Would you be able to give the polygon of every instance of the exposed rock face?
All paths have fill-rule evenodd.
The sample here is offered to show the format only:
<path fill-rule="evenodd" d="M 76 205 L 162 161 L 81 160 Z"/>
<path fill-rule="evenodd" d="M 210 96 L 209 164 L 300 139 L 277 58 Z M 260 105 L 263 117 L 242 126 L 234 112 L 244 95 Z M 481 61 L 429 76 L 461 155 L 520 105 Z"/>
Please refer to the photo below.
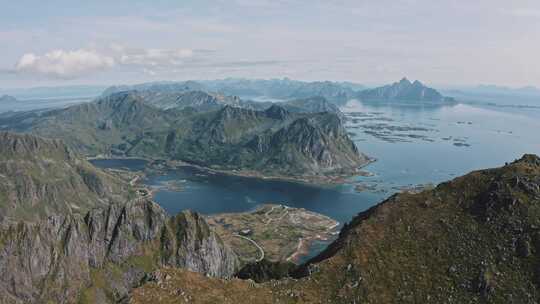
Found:
<path fill-rule="evenodd" d="M 299 119 L 266 138 L 257 138 L 257 148 L 261 159 L 266 160 L 265 165 L 269 168 L 288 167 L 290 171 L 305 172 L 333 172 L 341 170 L 353 170 L 370 161 L 367 157 L 359 152 L 354 143 L 350 140 L 337 115 L 322 114 Z"/>
<path fill-rule="evenodd" d="M 442 96 L 437 90 L 425 86 L 417 80 L 412 83 L 405 77 L 401 81 L 381 87 L 362 91 L 357 94 L 357 98 L 363 101 L 413 101 L 420 102 L 424 101 L 429 102 L 450 102 L 454 99 Z"/>
<path fill-rule="evenodd" d="M 186 211 L 170 219 L 169 226 L 162 231 L 161 240 L 162 264 L 184 268 L 218 277 L 230 277 L 236 270 L 238 266 L 238 262 L 235 255 L 229 247 L 224 244 L 214 231 L 212 231 L 204 219 L 198 214 L 190 211 Z"/>
<path fill-rule="evenodd" d="M 144 217 L 152 210 L 156 211 L 155 223 L 165 223 L 165 216 L 159 207 L 150 202 L 139 202 L 123 206 L 111 206 L 107 209 L 97 209 L 89 212 L 84 219 L 75 215 L 57 215 L 32 223 L 13 224 L 2 228 L 2 249 L 0 253 L 0 270 L 4 274 L 0 280 L 0 303 L 37 303 L 51 300 L 57 303 L 71 303 L 75 302 L 81 289 L 91 284 L 91 274 L 92 268 L 102 267 L 108 261 L 121 262 L 134 255 L 143 255 L 142 244 L 157 238 L 161 228 L 159 224 L 150 226 Z"/>
<path fill-rule="evenodd" d="M 0 253 L 0 271 L 4 274 L 0 280 L 0 303 L 39 303 L 50 299 L 56 303 L 74 303 L 79 299 L 81 290 L 87 288 L 94 288 L 93 293 L 113 293 L 112 300 L 118 300 L 126 296 L 130 289 L 140 284 L 147 274 L 160 266 L 167 266 L 179 267 L 217 277 L 231 277 L 238 267 L 237 257 L 215 234 L 198 214 L 190 212 L 184 212 L 170 219 L 158 205 L 149 201 L 137 201 L 123 205 L 112 205 L 106 209 L 96 209 L 89 212 L 84 218 L 79 216 L 52 216 L 36 223 L 23 223 L 4 226 L 0 232 L 2 246 Z M 106 271 L 112 267 L 116 267 L 122 276 L 114 278 L 105 278 L 112 285 L 99 289 L 93 275 L 97 272 Z M 143 265 L 137 261 L 146 261 Z"/>
<path fill-rule="evenodd" d="M 102 303 L 121 300 L 127 296 L 129 291 L 143 281 L 147 274 L 162 266 L 182 267 L 216 277 L 229 277 L 234 274 L 238 265 L 237 257 L 218 237 L 198 214 L 187 211 L 172 218 L 168 217 L 163 209 L 153 202 L 131 196 L 129 186 L 93 166 L 79 157 L 58 140 L 49 140 L 33 136 L 8 133 L 0 133 L 0 206 L 2 213 L 0 226 L 0 303 L 73 303 L 77 302 Z"/>

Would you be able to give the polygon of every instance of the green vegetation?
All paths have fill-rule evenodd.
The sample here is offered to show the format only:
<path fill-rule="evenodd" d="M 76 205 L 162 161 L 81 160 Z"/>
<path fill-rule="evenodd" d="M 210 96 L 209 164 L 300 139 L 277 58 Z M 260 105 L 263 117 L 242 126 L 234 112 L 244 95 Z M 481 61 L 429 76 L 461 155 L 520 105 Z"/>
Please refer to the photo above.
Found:
<path fill-rule="evenodd" d="M 117 178 L 102 171 L 98 170 L 59 141 L 30 136 L 11 133 L 1 132 L 0 137 L 0 198 L 0 220 L 8 220 L 15 221 L 22 220 L 31 221 L 54 214 L 83 214 L 93 208 L 117 202 L 126 202 L 129 198 L 130 187 Z"/>
<path fill-rule="evenodd" d="M 359 152 L 342 125 L 337 108 L 322 99 L 298 100 L 283 104 L 293 112 L 275 105 L 261 112 L 241 105 L 216 102 L 216 107 L 183 108 L 179 106 L 166 110 L 154 107 L 150 98 L 137 92 L 123 92 L 106 96 L 94 102 L 46 112 L 38 116 L 33 112 L 14 117 L 8 116 L 0 119 L 0 123 L 6 129 L 37 134 L 45 137 L 62 139 L 73 149 L 88 156 L 102 155 L 109 156 L 131 156 L 177 160 L 219 170 L 254 176 L 297 177 L 306 176 L 316 177 L 342 175 L 348 176 L 356 172 L 359 167 L 369 162 L 368 158 Z M 191 101 L 197 105 L 200 95 L 194 94 Z M 320 110 L 332 110 L 324 113 L 312 113 Z"/>
<path fill-rule="evenodd" d="M 540 157 L 527 155 L 521 159 L 502 168 L 477 171 L 418 194 L 404 193 L 394 196 L 358 216 L 342 230 L 339 238 L 324 252 L 296 270 L 294 275 L 297 279 L 284 279 L 261 284 L 246 283 L 240 287 L 224 283 L 211 282 L 223 298 L 222 303 L 235 303 L 235 297 L 231 295 L 235 288 L 241 289 L 244 297 L 267 291 L 283 303 L 478 303 L 537 303 L 540 299 L 539 285 L 540 249 Z M 166 287 L 160 291 L 146 285 L 135 292 L 134 303 L 142 303 L 163 295 L 173 300 Z M 197 283 L 177 286 L 193 299 L 192 303 L 206 303 L 198 300 L 199 292 L 190 285 L 211 284 L 203 278 L 197 278 Z M 252 278 L 265 273 L 265 267 L 248 270 Z M 261 298 L 251 303 L 267 303 L 271 301 Z M 176 274 L 182 278 L 188 274 Z"/>
<path fill-rule="evenodd" d="M 272 262 L 285 261 L 297 262 L 302 255 L 306 254 L 310 243 L 315 240 L 328 240 L 332 238 L 338 223 L 330 218 L 304 209 L 292 208 L 283 205 L 265 204 L 252 212 L 223 214 L 208 216 L 207 220 L 210 227 L 214 229 L 220 236 L 236 253 L 245 264 L 260 259 L 262 249 L 265 259 Z M 261 247 L 260 250 L 253 242 Z"/>

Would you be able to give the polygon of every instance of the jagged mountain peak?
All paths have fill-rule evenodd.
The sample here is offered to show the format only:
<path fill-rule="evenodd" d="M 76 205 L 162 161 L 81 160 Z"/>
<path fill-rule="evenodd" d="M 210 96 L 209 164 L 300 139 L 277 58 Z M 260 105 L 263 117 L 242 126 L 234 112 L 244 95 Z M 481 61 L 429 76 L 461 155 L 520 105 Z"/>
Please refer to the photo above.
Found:
<path fill-rule="evenodd" d="M 421 83 L 420 81 L 416 80 L 412 83 L 405 77 L 398 82 L 380 87 L 365 90 L 357 93 L 357 98 L 363 101 L 395 101 L 418 102 L 450 102 L 455 101 L 451 98 L 442 96 L 437 90 L 428 87 Z"/>

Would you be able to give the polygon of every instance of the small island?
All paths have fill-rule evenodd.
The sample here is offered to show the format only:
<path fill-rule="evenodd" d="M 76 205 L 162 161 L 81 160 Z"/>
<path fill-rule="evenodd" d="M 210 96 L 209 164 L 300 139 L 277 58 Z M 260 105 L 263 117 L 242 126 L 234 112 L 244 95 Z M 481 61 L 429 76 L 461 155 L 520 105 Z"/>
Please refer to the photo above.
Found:
<path fill-rule="evenodd" d="M 300 208 L 292 208 L 287 206 L 274 204 L 264 204 L 252 212 L 238 213 L 230 213 L 207 216 L 208 223 L 220 236 L 236 252 L 243 262 L 247 263 L 266 259 L 272 261 L 285 261 L 298 262 L 300 258 L 308 254 L 310 246 L 314 241 L 332 241 L 337 234 L 339 223 L 326 216 Z"/>

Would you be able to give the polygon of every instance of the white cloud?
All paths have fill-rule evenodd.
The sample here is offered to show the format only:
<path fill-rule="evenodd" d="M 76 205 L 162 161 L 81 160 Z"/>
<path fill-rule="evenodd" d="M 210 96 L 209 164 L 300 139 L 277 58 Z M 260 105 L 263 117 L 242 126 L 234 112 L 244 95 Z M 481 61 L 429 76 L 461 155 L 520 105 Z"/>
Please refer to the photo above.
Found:
<path fill-rule="evenodd" d="M 110 47 L 99 51 L 87 49 L 69 50 L 54 50 L 41 55 L 37 55 L 33 53 L 27 53 L 20 57 L 15 67 L 15 72 L 20 73 L 28 73 L 70 79 L 101 70 L 109 69 L 118 66 L 143 67 L 142 72 L 146 74 L 155 74 L 155 69 L 164 69 L 174 66 L 180 66 L 185 64 L 188 60 L 194 56 L 194 52 L 190 49 L 161 49 L 153 48 L 147 49 L 129 48 L 119 45 L 113 45 Z"/>
<path fill-rule="evenodd" d="M 86 73 L 113 67 L 115 64 L 115 59 L 109 56 L 104 55 L 92 50 L 78 49 L 80 50 L 54 50 L 41 55 L 37 55 L 33 53 L 24 54 L 17 63 L 15 69 L 18 72 L 22 72 L 40 74 L 63 78 L 72 78 Z"/>

